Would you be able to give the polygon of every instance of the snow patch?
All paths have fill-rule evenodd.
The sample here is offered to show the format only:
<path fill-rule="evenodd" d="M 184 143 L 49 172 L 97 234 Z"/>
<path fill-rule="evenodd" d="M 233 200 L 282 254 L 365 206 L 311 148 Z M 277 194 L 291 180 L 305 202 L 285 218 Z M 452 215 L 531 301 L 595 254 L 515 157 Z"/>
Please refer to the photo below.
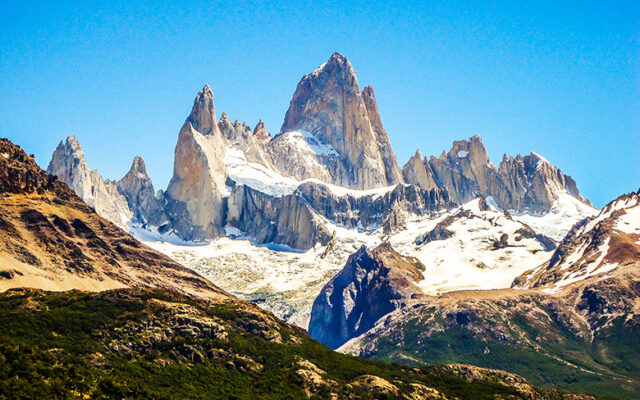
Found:
<path fill-rule="evenodd" d="M 237 228 L 229 225 L 225 225 L 223 228 L 225 232 L 226 236 L 228 236 L 240 238 L 244 236 L 243 232 Z"/>
<path fill-rule="evenodd" d="M 599 256 L 594 260 L 581 265 L 579 270 L 566 273 L 560 280 L 554 283 L 553 287 L 542 289 L 543 292 L 548 293 L 556 293 L 566 286 L 586 279 L 596 275 L 607 273 L 617 268 L 618 264 L 616 263 L 603 263 L 608 251 L 610 238 L 606 238 L 606 240 L 591 254 L 587 256 L 590 257 L 597 254 Z M 572 265 L 568 264 L 561 269 L 567 269 L 565 268 Z M 570 259 L 567 259 L 566 263 L 570 263 Z"/>
<path fill-rule="evenodd" d="M 545 235 L 557 241 L 561 241 L 574 224 L 588 216 L 593 216 L 597 214 L 598 210 L 582 202 L 564 190 L 563 192 L 558 193 L 558 198 L 554 203 L 548 213 L 542 215 L 529 212 L 519 214 L 514 212 L 510 212 L 513 218 L 528 225 L 537 232 Z"/>
<path fill-rule="evenodd" d="M 158 231 L 158 227 L 150 226 L 143 227 L 130 221 L 127 224 L 130 234 L 139 241 L 149 244 L 150 243 L 157 243 L 161 244 L 165 243 L 175 245 L 192 247 L 205 245 L 209 242 L 186 241 L 177 236 L 173 230 L 171 230 L 165 233 L 161 233 Z"/>
<path fill-rule="evenodd" d="M 469 152 L 467 151 L 460 150 L 459 152 L 458 150 L 457 157 L 462 158 L 466 158 L 468 156 Z"/>
<path fill-rule="evenodd" d="M 387 193 L 393 190 L 396 185 L 372 189 L 364 190 L 350 189 L 328 183 L 315 179 L 296 180 L 295 178 L 283 176 L 278 172 L 263 165 L 247 161 L 244 153 L 240 150 L 233 148 L 227 148 L 226 154 L 223 162 L 226 165 L 229 178 L 238 183 L 243 184 L 263 193 L 277 197 L 292 194 L 296 189 L 300 185 L 307 182 L 316 183 L 326 187 L 333 195 L 341 197 L 346 196 L 356 197 L 372 196 L 374 199 Z"/>
<path fill-rule="evenodd" d="M 628 234 L 640 234 L 640 206 L 633 206 L 635 207 L 626 208 L 625 213 L 617 219 L 613 229 L 615 229 Z"/>

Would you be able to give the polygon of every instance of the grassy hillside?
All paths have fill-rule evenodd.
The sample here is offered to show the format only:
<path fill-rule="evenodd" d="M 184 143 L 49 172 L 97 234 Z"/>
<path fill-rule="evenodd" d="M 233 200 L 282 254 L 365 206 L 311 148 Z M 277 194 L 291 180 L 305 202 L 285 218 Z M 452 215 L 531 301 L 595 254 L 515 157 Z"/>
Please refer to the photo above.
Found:
<path fill-rule="evenodd" d="M 556 387 L 571 391 L 598 394 L 604 398 L 621 399 L 637 399 L 640 393 L 640 363 L 638 356 L 640 334 L 635 319 L 630 319 L 625 315 L 603 320 L 600 328 L 594 331 L 575 313 L 570 313 L 559 304 L 537 296 L 523 296 L 515 301 L 501 300 L 497 301 L 458 303 L 457 308 L 426 306 L 414 310 L 388 326 L 384 331 L 361 339 L 361 355 L 369 358 L 415 366 L 438 363 L 465 363 L 487 368 L 499 368 L 521 375 L 537 385 Z"/>
<path fill-rule="evenodd" d="M 250 304 L 233 300 L 222 302 L 205 302 L 167 291 L 122 289 L 98 293 L 13 290 L 0 295 L 0 399 L 34 398 L 61 399 L 151 398 L 156 399 L 257 399 L 346 398 L 360 399 L 387 398 L 422 399 L 433 398 L 490 399 L 570 399 L 587 398 L 531 386 L 521 378 L 507 373 L 457 365 L 425 368 L 410 368 L 357 358 L 333 352 L 310 338 L 300 329 L 287 325 Z"/>

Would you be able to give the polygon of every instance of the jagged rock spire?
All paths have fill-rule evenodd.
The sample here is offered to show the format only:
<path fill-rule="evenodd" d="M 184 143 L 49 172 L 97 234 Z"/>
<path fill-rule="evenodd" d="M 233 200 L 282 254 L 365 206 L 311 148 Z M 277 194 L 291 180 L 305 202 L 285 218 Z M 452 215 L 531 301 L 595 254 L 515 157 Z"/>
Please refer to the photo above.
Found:
<path fill-rule="evenodd" d="M 355 72 L 349 60 L 341 54 L 336 52 L 323 64 L 310 74 L 303 77 L 294 94 L 281 129 L 282 133 L 301 130 L 311 133 L 319 143 L 330 145 L 338 156 L 332 159 L 323 156 L 319 161 L 326 166 L 333 183 L 353 188 L 364 189 L 390 185 L 402 181 L 400 169 L 380 119 L 372 87 L 367 87 L 361 93 Z"/>
<path fill-rule="evenodd" d="M 101 215 L 125 229 L 132 215 L 131 211 L 124 196 L 118 192 L 115 182 L 103 179 L 97 170 L 90 170 L 80 144 L 74 136 L 70 136 L 59 143 L 53 154 L 47 170 L 51 174 L 57 176 L 59 180 L 65 183 L 84 201 Z"/>
<path fill-rule="evenodd" d="M 139 173 L 145 175 L 147 175 L 145 162 L 144 161 L 140 156 L 135 156 L 130 169 L 129 173 Z"/>
<path fill-rule="evenodd" d="M 212 90 L 209 85 L 205 85 L 203 89 L 198 92 L 190 115 L 187 120 L 192 124 L 193 128 L 204 135 L 219 134 L 219 130 L 216 121 L 217 121 L 216 117 Z"/>
<path fill-rule="evenodd" d="M 255 138 L 261 142 L 269 141 L 270 137 L 270 136 L 266 129 L 265 125 L 262 119 L 260 119 L 258 123 L 253 130 L 253 134 Z"/>
<path fill-rule="evenodd" d="M 141 156 L 136 156 L 128 173 L 122 179 L 117 182 L 118 191 L 126 198 L 130 208 L 134 213 L 134 222 L 142 224 L 149 224 L 155 226 L 160 226 L 167 222 L 167 218 L 165 214 L 162 201 L 155 196 L 155 191 L 151 179 L 147 174 L 145 163 Z"/>
<path fill-rule="evenodd" d="M 420 162 L 413 156 L 403 168 L 403 175 L 406 182 L 428 189 L 435 187 L 448 190 L 458 202 L 465 202 L 479 195 L 492 196 L 500 208 L 507 210 L 540 212 L 545 213 L 549 211 L 562 192 L 567 192 L 585 204 L 589 204 L 579 193 L 575 181 L 537 153 L 524 156 L 518 155 L 514 157 L 504 154 L 498 169 L 491 163 L 481 138 L 477 135 L 465 140 L 454 141 L 451 149 L 447 154 L 444 150 L 439 158 L 431 157 Z"/>
<path fill-rule="evenodd" d="M 218 126 L 221 131 L 225 129 L 231 129 L 233 128 L 233 124 L 228 116 L 227 112 L 223 112 L 218 123 Z"/>

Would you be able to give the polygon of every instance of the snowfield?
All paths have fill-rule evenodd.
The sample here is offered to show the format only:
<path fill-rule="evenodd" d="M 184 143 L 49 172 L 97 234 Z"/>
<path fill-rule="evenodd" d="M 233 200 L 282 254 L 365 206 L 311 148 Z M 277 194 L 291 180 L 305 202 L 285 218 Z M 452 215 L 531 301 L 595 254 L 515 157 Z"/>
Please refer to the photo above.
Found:
<path fill-rule="evenodd" d="M 201 274 L 225 290 L 239 297 L 253 302 L 291 323 L 307 328 L 313 301 L 326 283 L 343 268 L 349 256 L 363 245 L 374 247 L 387 239 L 400 254 L 417 257 L 425 266 L 424 279 L 416 283 L 426 294 L 435 295 L 450 291 L 466 289 L 492 289 L 509 287 L 516 276 L 545 262 L 551 255 L 538 240 L 515 233 L 524 226 L 524 221 L 538 233 L 550 233 L 555 239 L 564 235 L 577 221 L 597 211 L 579 206 L 562 195 L 551 212 L 545 216 L 525 215 L 509 217 L 489 203 L 489 211 L 480 211 L 478 199 L 471 201 L 458 208 L 421 217 L 408 215 L 406 229 L 384 236 L 381 229 L 369 232 L 343 228 L 323 219 L 329 231 L 336 231 L 335 245 L 329 250 L 319 245 L 307 251 L 287 251 L 286 247 L 275 245 L 256 245 L 235 227 L 225 227 L 228 237 L 217 239 L 205 245 L 188 245 L 153 236 L 146 244 Z M 455 216 L 462 211 L 468 212 L 468 216 L 456 217 L 447 228 L 453 236 L 419 245 L 415 242 L 417 237 L 432 230 L 440 222 L 448 217 Z M 506 233 L 508 239 L 499 246 L 495 245 Z"/>
<path fill-rule="evenodd" d="M 223 162 L 226 166 L 229 177 L 234 181 L 266 194 L 277 197 L 292 194 L 298 186 L 308 182 L 319 184 L 324 186 L 336 196 L 344 196 L 349 195 L 353 197 L 374 196 L 380 196 L 393 190 L 396 185 L 372 189 L 364 190 L 350 189 L 327 183 L 317 179 L 296 180 L 295 178 L 284 176 L 275 170 L 258 163 L 254 163 L 247 161 L 244 152 L 235 148 L 231 147 L 226 149 L 226 154 Z M 296 131 L 295 133 L 301 135 L 297 138 L 305 143 L 304 136 Z M 328 149 L 321 150 L 326 154 L 332 154 Z"/>

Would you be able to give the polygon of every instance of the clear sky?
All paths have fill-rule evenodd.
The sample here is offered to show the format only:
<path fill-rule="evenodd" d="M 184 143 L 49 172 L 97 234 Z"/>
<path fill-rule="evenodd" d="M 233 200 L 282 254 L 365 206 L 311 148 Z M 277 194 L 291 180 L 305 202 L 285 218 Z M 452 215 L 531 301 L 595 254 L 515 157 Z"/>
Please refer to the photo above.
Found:
<path fill-rule="evenodd" d="M 576 179 L 582 193 L 599 207 L 622 193 L 640 188 L 640 1 L 484 1 L 242 2 L 177 2 L 173 5 L 127 1 L 88 2 L 0 0 L 0 134 L 27 149 L 45 169 L 57 142 L 73 133 L 80 140 L 90 167 L 98 169 L 105 178 L 118 179 L 126 173 L 135 154 L 143 157 L 156 188 L 165 188 L 172 174 L 173 153 L 179 130 L 191 107 L 195 95 L 207 82 L 213 89 L 218 117 L 222 111 L 253 126 L 263 117 L 269 131 L 277 134 L 298 81 L 338 50 L 353 63 L 361 86 L 372 84 L 375 90 L 381 116 L 401 165 L 420 147 L 424 155 L 438 154 L 455 140 L 480 134 L 496 166 L 504 154 L 538 152 Z"/>

